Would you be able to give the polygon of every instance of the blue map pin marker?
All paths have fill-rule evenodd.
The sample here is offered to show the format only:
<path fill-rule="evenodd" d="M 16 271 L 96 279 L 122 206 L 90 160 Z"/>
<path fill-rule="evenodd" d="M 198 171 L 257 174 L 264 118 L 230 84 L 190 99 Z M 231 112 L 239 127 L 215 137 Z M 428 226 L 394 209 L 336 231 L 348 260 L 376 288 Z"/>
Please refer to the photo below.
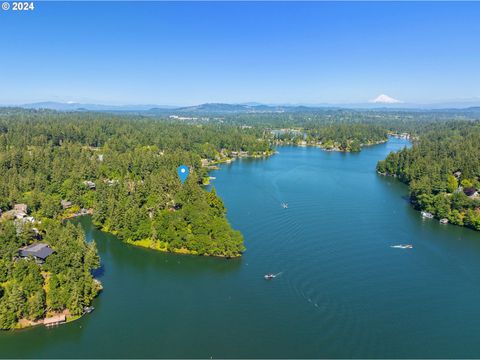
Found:
<path fill-rule="evenodd" d="M 189 173 L 189 169 L 188 166 L 184 165 L 180 165 L 177 169 L 178 177 L 179 175 L 181 182 L 182 180 L 182 185 L 186 180 L 187 178 Z"/>

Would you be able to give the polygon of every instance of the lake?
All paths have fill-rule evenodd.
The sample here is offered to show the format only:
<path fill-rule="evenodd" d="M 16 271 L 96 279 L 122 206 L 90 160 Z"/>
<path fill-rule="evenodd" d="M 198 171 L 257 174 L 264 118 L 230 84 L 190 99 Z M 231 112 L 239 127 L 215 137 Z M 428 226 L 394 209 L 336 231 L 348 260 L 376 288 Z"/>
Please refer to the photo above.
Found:
<path fill-rule="evenodd" d="M 331 358 L 480 357 L 480 340 L 477 332 L 480 327 L 480 234 L 465 228 L 439 224 L 437 220 L 424 220 L 407 202 L 408 188 L 395 179 L 376 175 L 375 164 L 390 152 L 409 144 L 403 140 L 392 139 L 387 143 L 366 148 L 360 153 L 325 152 L 317 148 L 279 147 L 279 154 L 267 159 L 246 159 L 233 162 L 212 173 L 217 178 L 212 182 L 227 206 L 230 223 L 244 234 L 247 250 L 242 259 L 229 260 L 167 254 L 126 245 L 113 236 L 96 230 L 87 217 L 77 220 L 84 228 L 88 238 L 97 242 L 103 266 L 98 275 L 105 289 L 94 302 L 95 312 L 75 322 L 51 329 L 41 327 L 15 332 L 0 333 L 0 357 L 151 358 L 159 357 L 218 358 L 296 358 L 327 357 Z M 389 247 L 396 244 L 414 244 L 414 249 L 397 249 Z M 263 274 L 280 273 L 274 280 L 265 281 Z M 288 202 L 288 210 L 280 205 Z"/>

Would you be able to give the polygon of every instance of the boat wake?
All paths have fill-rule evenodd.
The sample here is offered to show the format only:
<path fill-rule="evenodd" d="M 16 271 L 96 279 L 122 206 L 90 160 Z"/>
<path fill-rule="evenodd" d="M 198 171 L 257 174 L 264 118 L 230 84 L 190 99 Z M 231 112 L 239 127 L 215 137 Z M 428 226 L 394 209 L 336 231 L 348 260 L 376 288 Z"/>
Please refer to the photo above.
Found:
<path fill-rule="evenodd" d="M 395 245 L 389 246 L 392 248 L 407 249 L 412 249 L 413 247 L 413 245 L 409 244 L 405 244 L 407 245 Z"/>
<path fill-rule="evenodd" d="M 283 273 L 281 272 L 280 272 L 276 274 L 271 273 L 264 275 L 264 278 L 267 280 L 271 280 L 281 275 Z"/>

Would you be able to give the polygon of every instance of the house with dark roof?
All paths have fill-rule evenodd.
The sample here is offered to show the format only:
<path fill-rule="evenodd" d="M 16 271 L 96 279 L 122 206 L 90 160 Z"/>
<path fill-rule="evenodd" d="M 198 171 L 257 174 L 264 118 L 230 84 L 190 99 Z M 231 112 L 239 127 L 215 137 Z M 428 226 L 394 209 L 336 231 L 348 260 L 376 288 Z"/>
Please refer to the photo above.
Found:
<path fill-rule="evenodd" d="M 50 248 L 51 247 L 47 244 L 43 243 L 37 243 L 30 245 L 23 248 L 19 250 L 19 256 L 22 258 L 27 258 L 32 257 L 38 262 L 43 263 L 49 255 L 50 256 L 53 252 L 54 254 L 54 250 Z"/>
<path fill-rule="evenodd" d="M 468 188 L 464 188 L 463 190 L 465 194 L 466 195 L 470 197 L 475 197 L 477 193 L 476 188 L 474 187 L 470 187 Z"/>

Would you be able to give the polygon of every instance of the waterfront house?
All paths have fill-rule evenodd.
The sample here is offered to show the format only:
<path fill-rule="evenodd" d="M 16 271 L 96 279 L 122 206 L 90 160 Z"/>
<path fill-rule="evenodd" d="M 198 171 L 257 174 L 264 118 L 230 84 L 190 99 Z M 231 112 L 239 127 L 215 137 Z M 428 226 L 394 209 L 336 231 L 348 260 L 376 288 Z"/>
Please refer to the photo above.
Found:
<path fill-rule="evenodd" d="M 54 250 L 50 248 L 51 247 L 47 244 L 43 243 L 35 243 L 33 244 L 20 249 L 19 252 L 19 256 L 22 258 L 26 258 L 33 257 L 37 262 L 42 263 L 47 259 L 47 257 L 54 253 Z"/>
<path fill-rule="evenodd" d="M 61 200 L 61 205 L 63 209 L 67 209 L 71 207 L 72 206 L 72 202 L 70 201 L 65 200 Z"/>

